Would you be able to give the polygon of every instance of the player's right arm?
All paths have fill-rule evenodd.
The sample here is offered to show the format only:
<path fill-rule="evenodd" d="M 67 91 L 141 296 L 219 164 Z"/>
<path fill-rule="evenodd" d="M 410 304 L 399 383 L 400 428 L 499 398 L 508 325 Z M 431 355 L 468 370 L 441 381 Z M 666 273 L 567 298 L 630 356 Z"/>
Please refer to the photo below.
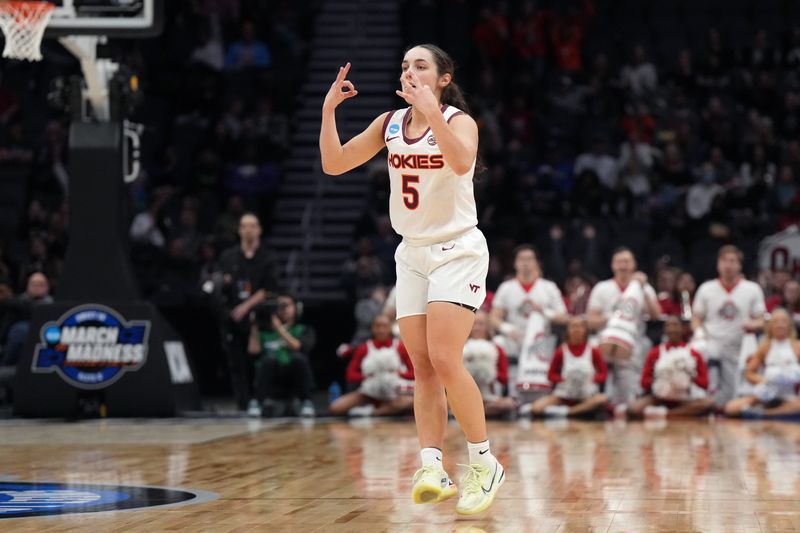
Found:
<path fill-rule="evenodd" d="M 345 78 L 350 68 L 349 62 L 339 72 L 324 100 L 322 111 L 322 118 L 319 143 L 323 170 L 328 175 L 339 175 L 361 165 L 370 159 L 382 149 L 385 144 L 382 135 L 382 126 L 388 112 L 379 116 L 362 132 L 354 137 L 344 145 L 341 144 L 336 127 L 335 112 L 336 107 L 345 100 L 358 95 L 357 91 L 351 82 Z M 348 91 L 344 92 L 345 87 Z"/>

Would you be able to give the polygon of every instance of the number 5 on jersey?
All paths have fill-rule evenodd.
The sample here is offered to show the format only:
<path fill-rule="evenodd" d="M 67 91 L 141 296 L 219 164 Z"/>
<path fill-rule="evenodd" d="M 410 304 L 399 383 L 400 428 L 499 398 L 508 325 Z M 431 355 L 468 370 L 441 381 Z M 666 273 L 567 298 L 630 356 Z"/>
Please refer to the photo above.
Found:
<path fill-rule="evenodd" d="M 419 191 L 415 188 L 413 184 L 418 184 L 420 180 L 419 175 L 414 175 L 402 174 L 402 186 L 403 200 L 406 207 L 410 210 L 414 210 L 418 208 L 419 204 Z"/>

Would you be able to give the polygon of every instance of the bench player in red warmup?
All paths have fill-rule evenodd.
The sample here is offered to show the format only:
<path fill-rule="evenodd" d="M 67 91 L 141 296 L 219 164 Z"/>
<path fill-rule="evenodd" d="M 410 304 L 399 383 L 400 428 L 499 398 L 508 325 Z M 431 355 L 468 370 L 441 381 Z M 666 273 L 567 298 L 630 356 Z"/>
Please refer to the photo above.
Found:
<path fill-rule="evenodd" d="M 340 175 L 372 159 L 382 148 L 387 147 L 390 182 L 390 216 L 393 228 L 404 238 L 395 254 L 397 269 L 397 316 L 401 337 L 410 354 L 415 370 L 414 412 L 421 449 L 422 466 L 413 477 L 412 499 L 417 503 L 436 503 L 454 496 L 458 492 L 442 465 L 442 449 L 447 420 L 447 401 L 467 438 L 469 461 L 457 507 L 458 514 L 476 514 L 488 508 L 505 479 L 504 470 L 489 448 L 482 397 L 474 380 L 464 366 L 461 354 L 484 296 L 489 257 L 487 242 L 477 226 L 477 215 L 472 182 L 477 158 L 478 126 L 467 113 L 462 93 L 453 81 L 454 63 L 447 53 L 434 45 L 424 44 L 407 49 L 402 62 L 401 90 L 395 91 L 409 106 L 381 114 L 363 131 L 342 146 L 336 127 L 335 110 L 340 103 L 359 94 L 352 82 L 346 79 L 351 64 L 342 66 L 323 103 L 320 145 L 324 173 Z"/>

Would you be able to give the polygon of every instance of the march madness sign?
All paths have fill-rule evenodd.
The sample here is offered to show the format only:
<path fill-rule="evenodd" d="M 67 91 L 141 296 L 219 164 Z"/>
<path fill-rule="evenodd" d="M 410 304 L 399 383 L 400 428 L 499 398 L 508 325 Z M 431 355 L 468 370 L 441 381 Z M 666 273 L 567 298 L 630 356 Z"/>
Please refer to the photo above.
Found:
<path fill-rule="evenodd" d="M 124 373 L 139 370 L 146 362 L 150 321 L 127 321 L 116 311 L 108 307 L 95 304 L 87 304 L 70 309 L 56 321 L 44 324 L 40 330 L 39 341 L 35 347 L 32 365 L 33 373 L 56 373 L 69 384 L 82 389 L 99 389 L 115 383 Z"/>

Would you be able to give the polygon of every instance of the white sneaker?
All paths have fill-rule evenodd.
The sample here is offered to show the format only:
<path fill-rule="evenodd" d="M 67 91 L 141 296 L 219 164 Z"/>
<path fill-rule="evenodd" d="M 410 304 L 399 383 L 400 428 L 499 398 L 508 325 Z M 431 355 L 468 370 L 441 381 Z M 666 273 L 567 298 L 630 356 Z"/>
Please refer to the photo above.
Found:
<path fill-rule="evenodd" d="M 310 418 L 315 417 L 315 409 L 312 402 L 309 400 L 303 400 L 299 415 L 302 417 Z"/>
<path fill-rule="evenodd" d="M 627 412 L 628 408 L 627 404 L 623 403 L 616 405 L 614 409 L 614 416 L 617 418 L 626 418 L 627 416 Z"/>
<path fill-rule="evenodd" d="M 434 503 L 438 503 L 449 499 L 457 494 L 457 488 L 446 472 L 442 468 L 434 466 L 424 466 L 415 472 L 413 479 L 412 495 L 412 499 L 416 504 Z"/>
<path fill-rule="evenodd" d="M 374 411 L 375 407 L 371 403 L 366 405 L 356 406 L 352 408 L 348 412 L 348 416 L 353 417 L 368 417 L 372 415 Z"/>
<path fill-rule="evenodd" d="M 651 406 L 646 406 L 643 412 L 644 416 L 650 418 L 664 418 L 668 415 L 668 410 L 666 406 Z"/>
<path fill-rule="evenodd" d="M 255 399 L 251 399 L 248 404 L 247 415 L 251 417 L 261 417 L 262 411 L 260 403 Z"/>
<path fill-rule="evenodd" d="M 505 481 L 505 472 L 499 461 L 495 461 L 494 469 L 480 464 L 472 464 L 467 466 L 468 470 L 462 480 L 463 490 L 456 508 L 457 513 L 463 515 L 471 515 L 479 513 L 487 509 L 492 503 L 499 488 Z"/>
<path fill-rule="evenodd" d="M 569 412 L 569 407 L 566 405 L 552 405 L 545 407 L 543 414 L 548 417 L 564 418 L 568 416 Z"/>

